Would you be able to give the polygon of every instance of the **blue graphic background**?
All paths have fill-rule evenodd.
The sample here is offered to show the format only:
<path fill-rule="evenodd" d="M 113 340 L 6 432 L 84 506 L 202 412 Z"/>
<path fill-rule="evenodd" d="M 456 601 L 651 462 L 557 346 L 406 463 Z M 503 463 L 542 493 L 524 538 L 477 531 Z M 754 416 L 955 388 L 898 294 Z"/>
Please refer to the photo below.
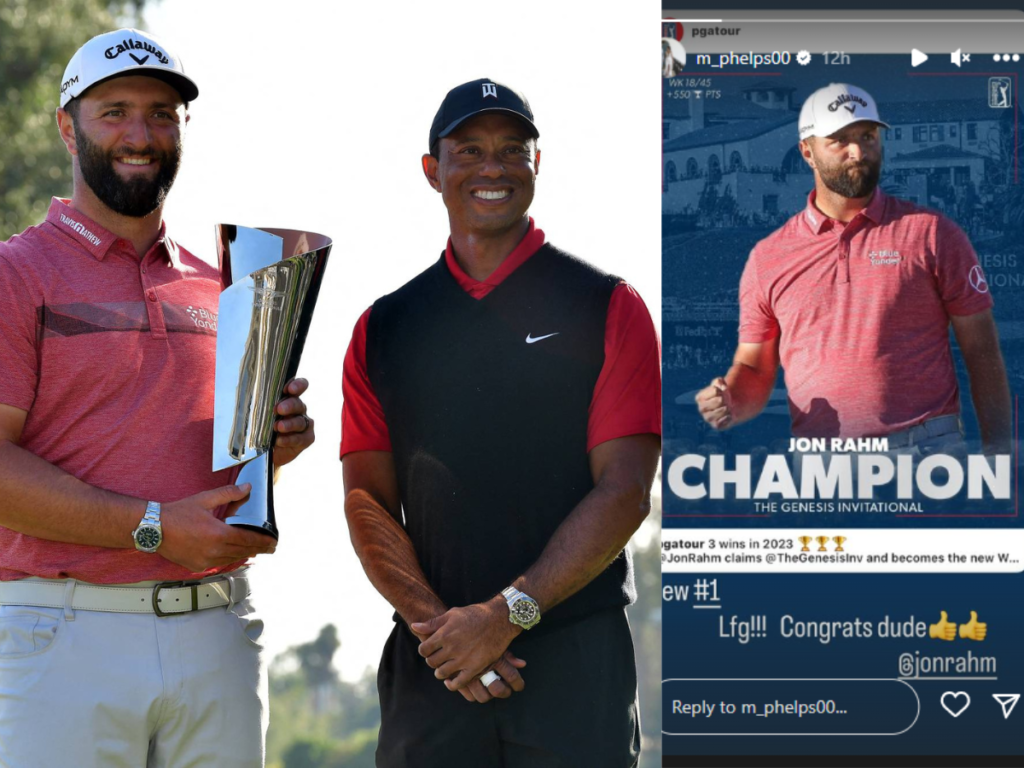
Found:
<path fill-rule="evenodd" d="M 663 394 L 665 429 L 664 465 L 683 454 L 785 453 L 790 435 L 788 406 L 781 372 L 768 407 L 756 420 L 724 432 L 715 432 L 702 421 L 694 404 L 694 394 L 729 369 L 737 340 L 739 278 L 751 247 L 804 207 L 814 179 L 797 149 L 797 120 L 800 104 L 812 91 L 829 82 L 851 80 L 872 94 L 891 130 L 885 131 L 881 187 L 887 192 L 941 210 L 969 234 L 988 279 L 1012 392 L 1024 390 L 1024 253 L 1024 198 L 1014 157 L 1021 154 L 1020 108 L 1015 87 L 1020 63 L 988 62 L 981 73 L 951 69 L 947 76 L 929 76 L 909 70 L 905 56 L 854 55 L 855 67 L 827 66 L 818 54 L 808 66 L 791 65 L 762 71 L 733 67 L 721 72 L 690 67 L 679 77 L 663 79 Z M 967 440 L 978 451 L 979 436 L 961 356 L 955 354 Z M 989 107 L 989 79 L 994 75 L 1011 77 L 1014 84 L 1014 107 L 1000 110 Z M 665 527 L 692 524 L 673 517 L 711 511 L 681 501 L 665 489 Z M 902 524 L 880 516 L 847 515 L 833 524 L 848 526 Z M 749 502 L 716 505 L 716 514 L 751 514 Z M 1003 515 L 1014 512 L 1009 505 L 987 502 L 969 509 Z M 679 98 L 695 90 L 721 92 L 720 99 Z M 794 525 L 792 518 L 758 520 L 761 525 Z M 710 524 L 746 526 L 750 520 L 725 518 Z M 946 526 L 950 521 L 915 520 L 914 525 Z M 965 511 L 932 504 L 928 512 Z M 1006 525 L 995 521 L 970 520 L 970 525 Z"/>
<path fill-rule="evenodd" d="M 785 453 L 790 435 L 788 407 L 781 374 L 766 412 L 747 424 L 719 434 L 705 425 L 692 401 L 697 391 L 729 369 L 737 340 L 738 282 L 751 247 L 804 207 L 814 179 L 797 151 L 797 115 L 805 97 L 828 82 L 850 82 L 871 92 L 891 129 L 885 133 L 882 185 L 886 192 L 942 211 L 968 232 L 988 279 L 1012 394 L 1024 391 L 1024 201 L 1018 165 L 1022 152 L 1018 77 L 1022 64 L 975 56 L 970 68 L 945 67 L 947 76 L 932 76 L 911 69 L 907 56 L 851 54 L 853 66 L 825 66 L 819 53 L 808 66 L 790 66 L 716 70 L 697 63 L 693 53 L 680 77 L 663 79 L 663 375 L 665 471 L 678 455 Z M 922 715 L 911 731 L 899 736 L 849 737 L 664 736 L 664 755 L 678 755 L 751 755 L 743 765 L 780 764 L 777 755 L 1024 755 L 1023 707 L 1005 721 L 991 693 L 1024 693 L 1021 653 L 1024 574 L 823 574 L 665 574 L 663 585 L 693 584 L 698 578 L 718 578 L 723 610 L 694 610 L 691 602 L 663 602 L 663 678 L 898 678 L 897 659 L 904 652 L 941 656 L 971 653 L 996 658 L 998 681 L 909 681 L 921 697 Z M 664 486 L 664 528 L 883 527 L 1020 527 L 1015 504 L 929 504 L 929 513 L 971 512 L 972 517 L 911 519 L 886 515 L 776 515 L 757 518 L 720 516 L 753 513 L 751 502 L 684 502 Z M 947 610 L 951 621 L 966 622 L 972 609 L 990 626 L 988 640 L 973 641 L 838 639 L 829 644 L 777 637 L 778 619 L 786 613 L 805 620 L 907 618 L 933 623 Z M 770 636 L 743 644 L 719 637 L 718 619 L 766 615 Z M 683 716 L 672 714 L 671 699 L 704 698 L 707 684 L 665 685 L 663 731 L 673 733 Z M 973 451 L 979 451 L 979 435 L 961 357 L 955 352 L 966 436 Z M 857 693 L 844 693 L 877 720 L 888 706 L 900 707 L 899 697 Z M 989 107 L 989 77 L 1011 77 L 1013 107 Z M 973 704 L 955 719 L 937 703 L 945 690 L 969 692 Z M 679 94 L 697 89 L 722 95 L 700 103 Z M 792 719 L 781 716 L 757 722 L 787 732 Z M 763 700 L 764 682 L 746 689 L 749 701 Z"/>

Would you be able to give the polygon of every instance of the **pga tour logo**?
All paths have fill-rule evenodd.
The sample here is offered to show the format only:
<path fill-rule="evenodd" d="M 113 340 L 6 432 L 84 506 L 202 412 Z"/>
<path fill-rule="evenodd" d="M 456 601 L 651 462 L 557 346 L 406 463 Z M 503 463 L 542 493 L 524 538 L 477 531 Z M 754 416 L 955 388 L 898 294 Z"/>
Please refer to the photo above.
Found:
<path fill-rule="evenodd" d="M 496 88 L 496 84 L 492 83 L 484 83 L 482 86 L 482 98 L 493 97 L 497 99 L 498 95 Z"/>
<path fill-rule="evenodd" d="M 988 83 L 988 99 L 990 108 L 1008 108 L 1012 106 L 1011 87 L 1011 79 L 1008 77 L 990 77 Z"/>

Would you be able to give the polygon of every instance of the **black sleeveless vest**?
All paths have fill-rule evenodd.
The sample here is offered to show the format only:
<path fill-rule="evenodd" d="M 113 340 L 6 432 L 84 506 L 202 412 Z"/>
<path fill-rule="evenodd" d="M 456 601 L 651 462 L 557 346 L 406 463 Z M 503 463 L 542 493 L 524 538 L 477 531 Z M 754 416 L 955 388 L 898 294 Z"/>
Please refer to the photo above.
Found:
<path fill-rule="evenodd" d="M 443 258 L 404 286 L 374 303 L 367 329 L 367 368 L 371 384 L 383 407 L 391 439 L 406 528 L 430 585 L 450 608 L 485 601 L 501 591 L 538 559 L 557 527 L 593 487 L 587 454 L 588 411 L 604 358 L 605 324 L 610 297 L 619 279 L 546 244 L 483 299 L 472 298 L 455 282 Z M 626 551 L 586 587 L 545 614 L 538 630 L 604 608 L 624 605 L 635 600 L 631 561 Z"/>

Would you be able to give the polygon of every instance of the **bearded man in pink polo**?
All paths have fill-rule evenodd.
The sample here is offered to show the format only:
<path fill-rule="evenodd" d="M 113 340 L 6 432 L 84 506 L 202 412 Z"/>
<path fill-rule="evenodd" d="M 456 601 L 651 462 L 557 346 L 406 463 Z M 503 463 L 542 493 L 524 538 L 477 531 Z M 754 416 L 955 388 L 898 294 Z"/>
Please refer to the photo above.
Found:
<path fill-rule="evenodd" d="M 212 765 L 262 767 L 268 706 L 261 619 L 250 598 L 246 559 L 275 550 L 275 539 L 222 522 L 249 491 L 227 471 L 212 472 L 214 376 L 220 273 L 172 240 L 162 219 L 164 201 L 178 169 L 189 104 L 199 90 L 164 44 L 138 30 L 124 29 L 98 36 L 78 49 L 59 84 L 58 130 L 73 160 L 73 197 L 53 200 L 45 221 L 0 245 L 0 752 L 6 768 Z M 307 383 L 296 378 L 277 405 L 275 465 L 288 463 L 313 442 L 313 429 L 300 398 Z"/>
<path fill-rule="evenodd" d="M 813 93 L 804 103 L 799 120 L 799 147 L 816 180 L 805 209 L 755 246 L 750 255 L 740 283 L 739 342 L 731 369 L 696 395 L 699 412 L 713 428 L 723 430 L 756 417 L 768 402 L 780 364 L 784 370 L 794 437 L 886 437 L 889 449 L 964 452 L 958 388 L 948 331 L 951 325 L 970 379 L 971 394 L 986 453 L 1010 452 L 1010 393 L 992 313 L 993 302 L 981 267 L 966 234 L 942 214 L 885 194 L 878 186 L 882 159 L 881 119 L 874 99 L 860 87 L 833 83 Z"/>

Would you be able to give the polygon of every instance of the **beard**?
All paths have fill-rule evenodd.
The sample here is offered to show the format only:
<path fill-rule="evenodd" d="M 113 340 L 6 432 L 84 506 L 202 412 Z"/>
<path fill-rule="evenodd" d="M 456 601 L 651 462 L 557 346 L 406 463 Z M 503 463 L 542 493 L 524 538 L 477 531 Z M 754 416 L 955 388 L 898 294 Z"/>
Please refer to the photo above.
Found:
<path fill-rule="evenodd" d="M 87 137 L 84 131 L 76 130 L 79 164 L 84 180 L 100 200 L 110 209 L 121 215 L 137 218 L 147 216 L 163 204 L 176 176 L 180 162 L 182 146 L 179 140 L 172 151 L 160 152 L 149 146 L 137 151 L 124 147 L 109 151 L 105 151 Z M 159 164 L 158 172 L 154 178 L 137 177 L 127 180 L 119 176 L 114 166 L 116 156 L 133 156 L 146 155 Z"/>
<path fill-rule="evenodd" d="M 816 162 L 816 166 L 822 181 L 829 190 L 845 198 L 864 198 L 871 194 L 877 186 L 880 178 L 881 160 L 864 160 L 855 164 L 846 166 L 838 165 L 827 169 L 824 164 Z M 854 168 L 858 168 L 861 172 L 854 174 L 849 172 Z"/>

